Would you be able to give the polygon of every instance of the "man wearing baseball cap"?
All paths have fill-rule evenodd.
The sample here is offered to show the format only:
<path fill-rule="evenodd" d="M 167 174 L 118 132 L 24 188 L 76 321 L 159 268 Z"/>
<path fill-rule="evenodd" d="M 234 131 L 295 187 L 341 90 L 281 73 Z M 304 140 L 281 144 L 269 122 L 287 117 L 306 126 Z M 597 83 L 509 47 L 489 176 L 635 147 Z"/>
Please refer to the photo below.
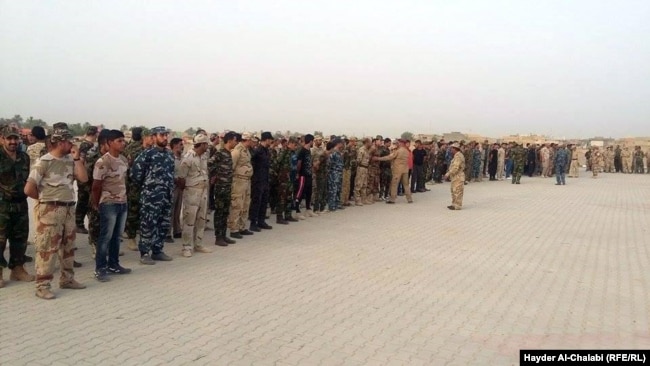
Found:
<path fill-rule="evenodd" d="M 4 178 L 0 183 L 0 288 L 5 286 L 2 272 L 7 266 L 11 271 L 10 279 L 20 281 L 34 281 L 34 276 L 28 274 L 24 268 L 27 238 L 29 234 L 29 219 L 28 206 L 24 189 L 30 168 L 30 158 L 26 153 L 18 151 L 18 143 L 20 139 L 17 129 L 7 126 L 2 126 L 0 132 L 2 143 L 0 147 L 0 175 Z M 5 260 L 4 254 L 8 241 L 10 242 L 9 261 Z"/>

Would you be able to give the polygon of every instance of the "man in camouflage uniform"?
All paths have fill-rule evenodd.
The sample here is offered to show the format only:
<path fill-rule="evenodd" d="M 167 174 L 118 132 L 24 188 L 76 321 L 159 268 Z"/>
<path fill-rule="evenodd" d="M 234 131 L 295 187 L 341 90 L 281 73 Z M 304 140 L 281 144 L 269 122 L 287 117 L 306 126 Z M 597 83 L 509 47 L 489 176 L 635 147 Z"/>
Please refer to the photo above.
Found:
<path fill-rule="evenodd" d="M 644 174 L 644 164 L 643 160 L 644 154 L 640 146 L 636 146 L 635 148 L 634 157 L 634 170 L 635 174 Z"/>
<path fill-rule="evenodd" d="M 344 142 L 340 139 L 335 139 L 328 143 L 328 168 L 328 212 L 334 212 L 337 210 L 342 208 L 340 199 L 341 195 L 344 170 L 344 158 L 341 151 L 344 147 Z"/>
<path fill-rule="evenodd" d="M 442 183 L 443 176 L 446 172 L 446 163 L 447 143 L 442 142 L 439 147 L 436 153 L 435 158 L 435 163 L 433 179 L 435 183 Z"/>
<path fill-rule="evenodd" d="M 380 184 L 379 195 L 382 200 L 384 200 L 388 198 L 390 194 L 390 187 L 392 178 L 391 167 L 391 163 L 388 161 L 379 161 L 380 175 Z M 379 148 L 379 152 L 378 157 L 384 157 L 390 155 L 390 148 L 392 141 L 388 138 L 383 139 L 383 144 Z"/>
<path fill-rule="evenodd" d="M 569 161 L 568 151 L 563 145 L 559 145 L 554 155 L 554 166 L 556 170 L 556 185 L 565 185 L 566 183 L 565 174 L 566 170 L 565 168 Z"/>
<path fill-rule="evenodd" d="M 29 156 L 30 160 L 30 166 L 34 166 L 37 160 L 43 155 L 47 153 L 46 140 L 46 133 L 44 128 L 40 126 L 34 126 L 31 131 L 32 136 L 37 140 L 34 143 L 28 146 L 26 152 Z"/>
<path fill-rule="evenodd" d="M 570 150 L 571 154 L 570 155 L 570 164 L 569 175 L 567 175 L 571 178 L 578 178 L 579 176 L 579 166 L 578 159 L 577 146 L 573 145 Z"/>
<path fill-rule="evenodd" d="M 78 233 L 88 234 L 88 230 L 85 228 L 84 223 L 89 207 L 90 201 L 90 194 L 91 186 L 90 184 L 77 181 L 77 201 L 75 213 L 75 220 Z M 84 140 L 80 143 L 79 148 L 80 155 L 84 160 L 90 149 L 94 147 L 97 140 L 98 129 L 94 126 L 90 126 L 87 130 Z"/>
<path fill-rule="evenodd" d="M 524 168 L 526 164 L 527 156 L 527 150 L 525 150 L 521 144 L 515 143 L 515 145 L 511 151 L 511 156 L 514 164 L 513 173 L 511 184 L 520 184 L 521 177 L 524 172 Z"/>
<path fill-rule="evenodd" d="M 138 247 L 141 255 L 140 262 L 146 265 L 151 265 L 158 261 L 169 261 L 173 259 L 163 252 L 165 237 L 171 226 L 171 206 L 174 184 L 174 160 L 172 154 L 167 148 L 168 140 L 168 130 L 160 125 L 150 130 L 156 146 L 144 150 L 136 157 L 130 172 L 130 177 L 133 183 L 141 187 L 140 200 L 140 238 Z"/>
<path fill-rule="evenodd" d="M 183 248 L 182 253 L 184 257 L 191 257 L 193 252 L 204 253 L 211 253 L 212 251 L 202 245 L 203 237 L 207 215 L 208 196 L 209 188 L 209 181 L 207 164 L 208 158 L 207 154 L 209 138 L 204 134 L 197 134 L 193 140 L 193 149 L 188 152 L 183 158 L 180 165 L 177 181 L 179 187 L 182 191 L 183 201 L 183 225 L 182 234 Z"/>
<path fill-rule="evenodd" d="M 272 163 L 270 172 L 272 185 L 275 185 L 278 195 L 278 201 L 276 205 L 276 223 L 285 225 L 291 222 L 299 221 L 291 216 L 292 188 L 290 175 L 291 169 L 291 158 L 297 146 L 297 140 L 291 136 L 287 142 L 286 147 L 280 150 L 276 158 Z"/>
<path fill-rule="evenodd" d="M 380 201 L 379 197 L 380 187 L 380 166 L 381 162 L 371 158 L 376 157 L 380 157 L 380 147 L 383 140 L 381 136 L 377 136 L 372 142 L 372 145 L 369 152 L 370 158 L 369 162 L 368 175 L 368 193 L 364 200 L 364 204 L 374 204 L 375 201 Z"/>
<path fill-rule="evenodd" d="M 327 198 L 327 157 L 326 152 L 323 146 L 323 136 L 317 135 L 314 140 L 314 144 L 311 149 L 312 164 L 313 176 L 315 180 L 314 188 L 312 193 L 313 211 L 316 213 L 322 213 L 325 209 Z"/>
<path fill-rule="evenodd" d="M 5 287 L 2 270 L 7 267 L 11 270 L 10 279 L 20 281 L 34 281 L 34 276 L 28 274 L 24 268 L 27 238 L 29 234 L 29 219 L 27 197 L 24 192 L 25 185 L 30 169 L 30 159 L 28 155 L 18 149 L 19 136 L 18 131 L 8 126 L 0 126 L 0 133 L 0 265 L 0 288 Z M 5 260 L 4 254 L 8 241 L 10 242 L 9 261 Z"/>
<path fill-rule="evenodd" d="M 233 174 L 233 168 L 231 152 L 237 144 L 236 134 L 233 132 L 227 132 L 222 139 L 223 147 L 215 152 L 208 162 L 208 169 L 210 178 L 210 182 L 213 186 L 215 211 L 214 212 L 214 219 L 215 245 L 224 247 L 237 242 L 226 236 L 227 226 L 227 221 L 230 209 Z"/>
<path fill-rule="evenodd" d="M 627 146 L 625 146 L 621 154 L 622 162 L 622 169 L 623 173 L 627 174 L 632 173 L 631 166 L 632 168 L 632 155 Z"/>
<path fill-rule="evenodd" d="M 605 173 L 609 173 L 613 172 L 613 165 L 614 157 L 613 148 L 612 146 L 608 146 L 603 153 L 603 157 L 604 167 L 603 172 Z"/>
<path fill-rule="evenodd" d="M 343 140 L 344 145 L 340 152 L 342 159 L 343 163 L 342 182 L 340 196 L 340 201 L 343 206 L 350 206 L 349 200 L 350 198 L 350 190 L 351 182 L 352 166 L 351 159 L 352 159 L 350 146 L 350 140 L 344 138 Z"/>
<path fill-rule="evenodd" d="M 104 129 L 98 134 L 98 144 L 89 150 L 86 155 L 85 162 L 85 166 L 88 178 L 88 182 L 92 187 L 94 167 L 98 159 L 106 153 L 108 152 L 106 144 L 106 136 L 110 130 Z M 92 258 L 95 259 L 97 242 L 100 232 L 100 227 L 99 212 L 91 204 L 88 210 L 88 218 L 89 222 L 88 231 L 88 241 L 92 251 Z"/>
<path fill-rule="evenodd" d="M 350 163 L 350 176 L 349 197 L 346 199 L 349 205 L 352 199 L 353 199 L 355 182 L 356 180 L 356 173 L 358 164 L 357 157 L 358 147 L 357 145 L 358 139 L 353 136 L 349 138 L 348 148 Z"/>
<path fill-rule="evenodd" d="M 597 178 L 602 166 L 603 162 L 603 156 L 598 147 L 594 146 L 591 153 L 590 157 L 592 173 L 592 178 Z"/>
<path fill-rule="evenodd" d="M 234 148 L 231 153 L 233 164 L 233 179 L 231 195 L 231 205 L 228 220 L 228 227 L 231 233 L 230 237 L 242 240 L 244 235 L 254 235 L 251 231 L 246 228 L 246 223 L 250 206 L 251 192 L 251 178 L 253 174 L 250 151 L 253 136 L 247 132 L 241 134 L 241 140 Z"/>
<path fill-rule="evenodd" d="M 127 173 L 127 205 L 128 203 L 127 219 L 125 227 L 125 231 L 128 239 L 127 244 L 128 249 L 134 251 L 139 251 L 135 238 L 140 225 L 140 203 L 139 205 L 141 187 L 131 179 L 131 171 L 134 162 L 143 150 L 150 148 L 152 143 L 151 133 L 147 128 L 135 127 L 132 130 L 132 141 L 125 147 L 124 154 L 128 162 L 129 170 Z"/>
<path fill-rule="evenodd" d="M 368 138 L 364 138 L 362 142 L 364 144 L 359 149 L 356 155 L 358 164 L 357 169 L 354 186 L 354 198 L 356 206 L 363 206 L 364 202 L 367 203 L 368 195 L 368 171 L 370 159 L 370 151 L 372 144 L 371 140 Z"/>
<path fill-rule="evenodd" d="M 453 152 L 453 158 L 447 173 L 445 174 L 445 178 L 450 177 L 451 179 L 451 188 L 452 204 L 446 207 L 451 210 L 461 210 L 463 200 L 465 176 L 464 178 L 465 164 L 464 155 L 460 153 L 460 144 L 455 143 L 450 146 Z"/>
<path fill-rule="evenodd" d="M 45 299 L 52 299 L 56 296 L 50 291 L 50 285 L 56 266 L 56 258 L 58 257 L 61 269 L 59 287 L 70 289 L 82 289 L 86 287 L 75 280 L 73 267 L 75 242 L 76 233 L 74 211 L 74 192 L 73 183 L 75 178 L 82 183 L 87 181 L 86 169 L 77 149 L 72 142 L 72 136 L 69 132 L 65 123 L 56 123 L 50 139 L 51 151 L 40 158 L 31 171 L 24 191 L 29 197 L 40 200 L 35 208 L 36 236 L 35 244 L 36 254 L 36 296 Z"/>

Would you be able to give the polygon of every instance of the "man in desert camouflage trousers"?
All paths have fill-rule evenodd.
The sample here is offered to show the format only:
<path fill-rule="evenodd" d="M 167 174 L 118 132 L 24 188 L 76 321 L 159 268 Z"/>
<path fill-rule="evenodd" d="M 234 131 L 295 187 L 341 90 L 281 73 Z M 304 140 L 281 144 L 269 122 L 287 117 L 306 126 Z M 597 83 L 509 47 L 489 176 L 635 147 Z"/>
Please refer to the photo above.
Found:
<path fill-rule="evenodd" d="M 244 235 L 253 235 L 253 232 L 246 228 L 246 222 L 248 218 L 248 213 L 250 205 L 251 193 L 251 178 L 253 174 L 253 168 L 251 162 L 250 150 L 252 142 L 252 135 L 246 132 L 241 135 L 241 140 L 235 147 L 231 153 L 233 164 L 233 179 L 231 195 L 231 205 L 228 220 L 228 227 L 233 238 L 242 239 Z"/>

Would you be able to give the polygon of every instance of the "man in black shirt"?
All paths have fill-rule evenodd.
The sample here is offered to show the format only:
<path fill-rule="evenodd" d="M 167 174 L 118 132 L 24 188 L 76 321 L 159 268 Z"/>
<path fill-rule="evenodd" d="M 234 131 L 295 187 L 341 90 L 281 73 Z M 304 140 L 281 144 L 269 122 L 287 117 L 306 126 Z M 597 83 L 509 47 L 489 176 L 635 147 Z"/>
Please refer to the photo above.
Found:
<path fill-rule="evenodd" d="M 426 157 L 427 153 L 422 144 L 420 140 L 415 140 L 416 148 L 412 153 L 413 157 L 413 173 L 411 179 L 411 188 L 410 186 L 412 192 L 425 192 L 425 176 L 424 161 Z"/>
<path fill-rule="evenodd" d="M 251 163 L 253 167 L 253 174 L 251 180 L 251 201 L 249 211 L 250 231 L 259 232 L 263 229 L 272 229 L 272 227 L 265 222 L 266 214 L 269 198 L 269 185 L 270 154 L 269 147 L 273 140 L 273 135 L 269 132 L 263 132 L 261 136 L 261 140 L 257 146 L 251 151 Z"/>
<path fill-rule="evenodd" d="M 303 198 L 305 199 L 306 210 L 309 217 L 316 217 L 311 208 L 312 188 L 312 172 L 311 149 L 314 139 L 314 135 L 308 134 L 303 137 L 303 146 L 297 153 L 297 174 L 295 192 L 295 207 L 299 219 L 305 219 L 305 216 L 300 213 L 300 203 Z"/>

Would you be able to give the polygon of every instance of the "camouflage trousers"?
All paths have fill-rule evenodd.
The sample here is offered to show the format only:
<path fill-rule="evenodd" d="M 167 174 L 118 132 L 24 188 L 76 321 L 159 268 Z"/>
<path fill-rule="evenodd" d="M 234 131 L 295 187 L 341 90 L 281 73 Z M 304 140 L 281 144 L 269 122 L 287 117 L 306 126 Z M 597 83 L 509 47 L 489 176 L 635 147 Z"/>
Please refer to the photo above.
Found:
<path fill-rule="evenodd" d="M 90 207 L 88 211 L 89 226 L 88 229 L 89 233 L 88 234 L 88 240 L 89 244 L 93 250 L 96 248 L 99 236 L 100 230 L 100 225 L 99 212 Z"/>
<path fill-rule="evenodd" d="M 599 164 L 593 164 L 592 162 L 592 177 L 597 177 L 599 173 L 601 168 Z"/>
<path fill-rule="evenodd" d="M 135 187 L 129 186 L 127 190 L 128 194 L 127 199 L 128 208 L 126 221 L 125 230 L 129 239 L 135 239 L 137 232 L 140 227 L 140 191 Z"/>
<path fill-rule="evenodd" d="M 392 178 L 391 169 L 389 168 L 383 168 L 382 170 L 381 168 L 380 179 L 380 187 L 379 191 L 380 197 L 388 197 L 390 194 L 390 185 Z"/>
<path fill-rule="evenodd" d="M 27 200 L 20 202 L 10 202 L 0 201 L 0 268 L 7 267 L 11 269 L 15 267 L 20 267 L 25 263 L 24 258 L 26 250 L 26 244 L 29 233 L 29 218 Z M 8 241 L 10 242 L 9 257 L 9 262 L 5 260 L 4 254 Z"/>
<path fill-rule="evenodd" d="M 451 181 L 451 190 L 452 206 L 458 210 L 462 208 L 463 197 L 464 193 L 464 186 L 465 180 L 464 176 L 454 177 Z"/>
<path fill-rule="evenodd" d="M 90 200 L 90 185 L 86 183 L 78 184 L 78 194 L 76 207 L 75 212 L 75 219 L 76 225 L 80 227 L 84 225 L 84 221 L 87 214 L 89 210 Z"/>
<path fill-rule="evenodd" d="M 225 236 L 227 228 L 227 222 L 229 215 L 231 203 L 231 196 L 232 184 L 216 184 L 214 187 L 214 203 L 215 207 L 214 216 L 214 231 L 217 238 Z"/>
<path fill-rule="evenodd" d="M 368 195 L 372 197 L 370 198 L 374 201 L 374 197 L 379 194 L 380 188 L 380 171 L 378 166 L 374 166 L 371 164 L 368 170 Z"/>
<path fill-rule="evenodd" d="M 60 263 L 61 270 L 60 283 L 62 284 L 70 282 L 74 279 L 74 272 L 73 267 L 76 232 L 75 221 L 75 208 L 72 206 L 58 206 L 51 204 L 38 203 L 35 208 L 35 216 L 36 227 L 35 246 L 36 254 L 35 258 L 36 278 L 36 289 L 50 289 L 56 265 L 57 256 Z"/>
<path fill-rule="evenodd" d="M 328 206 L 329 210 L 333 211 L 340 207 L 341 201 L 342 182 L 343 182 L 342 178 L 343 172 L 333 171 L 329 171 L 328 176 L 327 184 L 328 196 Z"/>
<path fill-rule="evenodd" d="M 162 253 L 164 245 L 164 240 L 171 226 L 171 195 L 156 194 L 148 194 L 142 192 L 140 204 L 140 236 L 138 246 L 141 254 L 146 254 L 151 251 L 153 254 Z"/>
<path fill-rule="evenodd" d="M 315 177 L 315 182 L 313 196 L 313 211 L 324 211 L 327 203 L 327 173 L 317 173 Z"/>
<path fill-rule="evenodd" d="M 248 213 L 250 205 L 251 193 L 251 183 L 250 179 L 239 178 L 235 177 L 233 180 L 231 195 L 231 201 L 230 212 L 228 218 L 228 228 L 233 232 L 234 232 L 246 229 L 246 222 L 248 218 Z"/>
<path fill-rule="evenodd" d="M 342 183 L 340 191 L 340 202 L 343 204 L 347 204 L 349 201 L 350 195 L 351 169 L 347 168 L 349 169 L 344 169 L 342 175 Z"/>
<path fill-rule="evenodd" d="M 183 192 L 183 217 L 182 244 L 184 249 L 193 249 L 198 246 L 202 245 L 203 236 L 207 217 L 208 193 L 208 185 L 194 187 L 186 187 Z"/>
<path fill-rule="evenodd" d="M 354 199 L 357 204 L 363 203 L 363 201 L 367 200 L 368 190 L 368 168 L 359 166 L 357 169 L 355 180 L 354 189 Z"/>
<path fill-rule="evenodd" d="M 522 176 L 524 171 L 524 162 L 515 162 L 514 165 L 512 180 L 512 183 L 520 182 Z"/>
<path fill-rule="evenodd" d="M 283 215 L 287 216 L 291 215 L 292 189 L 292 184 L 289 182 L 282 182 L 277 185 L 278 196 L 278 200 L 275 213 L 278 215 Z"/>
<path fill-rule="evenodd" d="M 570 164 L 569 175 L 567 176 L 577 178 L 579 175 L 579 166 L 577 158 L 576 160 L 572 160 Z"/>

